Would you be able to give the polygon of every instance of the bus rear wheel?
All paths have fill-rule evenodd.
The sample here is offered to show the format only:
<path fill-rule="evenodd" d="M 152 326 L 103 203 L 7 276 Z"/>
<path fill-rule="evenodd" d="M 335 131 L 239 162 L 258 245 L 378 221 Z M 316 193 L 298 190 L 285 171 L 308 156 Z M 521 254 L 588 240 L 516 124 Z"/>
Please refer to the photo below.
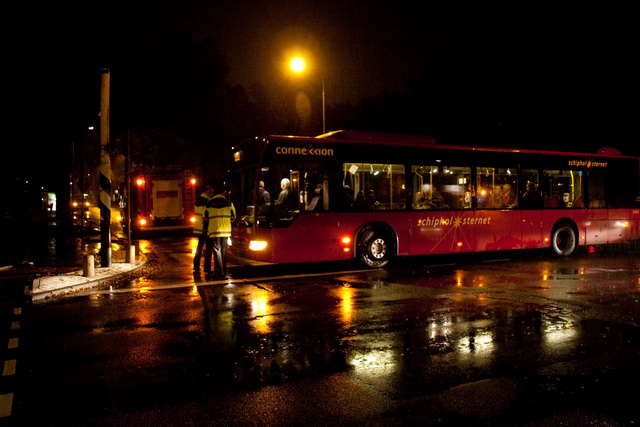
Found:
<path fill-rule="evenodd" d="M 391 252 L 390 242 L 388 237 L 382 233 L 374 230 L 366 231 L 360 240 L 359 251 L 359 257 L 361 262 L 366 266 L 372 268 L 379 268 L 385 266 L 389 261 Z"/>
<path fill-rule="evenodd" d="M 568 256 L 574 253 L 578 242 L 576 233 L 574 229 L 570 224 L 563 223 L 556 226 L 553 230 L 551 238 L 551 247 L 554 253 L 559 256 Z"/>

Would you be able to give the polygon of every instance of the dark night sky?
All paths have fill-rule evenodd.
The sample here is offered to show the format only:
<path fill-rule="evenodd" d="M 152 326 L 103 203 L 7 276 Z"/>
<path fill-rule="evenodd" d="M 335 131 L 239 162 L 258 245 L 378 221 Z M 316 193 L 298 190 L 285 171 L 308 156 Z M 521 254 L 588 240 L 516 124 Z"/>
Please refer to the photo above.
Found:
<path fill-rule="evenodd" d="M 511 2 L 503 4 L 485 2 L 451 5 L 440 2 L 345 1 L 133 0 L 106 2 L 23 4 L 11 5 L 6 17 L 18 24 L 7 52 L 12 60 L 7 65 L 11 109 L 7 126 L 13 136 L 4 164 L 19 165 L 21 161 L 6 160 L 20 158 L 39 168 L 50 168 L 52 159 L 73 135 L 72 130 L 98 117 L 99 68 L 109 66 L 113 80 L 127 59 L 160 40 L 213 38 L 228 66 L 227 82 L 248 87 L 258 82 L 275 92 L 286 75 L 281 69 L 285 56 L 294 49 L 307 51 L 313 57 L 315 68 L 326 80 L 327 104 L 354 103 L 379 95 L 382 91 L 407 92 L 436 64 L 454 64 L 461 87 L 480 88 L 486 97 L 495 86 L 496 99 L 508 98 L 514 104 L 500 107 L 518 117 L 523 128 L 550 121 L 544 132 L 553 133 L 555 125 L 563 128 L 562 135 L 576 135 L 557 148 L 579 150 L 589 135 L 610 139 L 601 145 L 618 145 L 627 154 L 638 154 L 638 77 L 637 52 L 638 28 L 631 3 L 627 6 L 598 3 L 568 7 L 555 4 Z M 458 102 L 482 107 L 483 100 L 472 99 L 473 89 L 467 98 L 461 97 Z"/>

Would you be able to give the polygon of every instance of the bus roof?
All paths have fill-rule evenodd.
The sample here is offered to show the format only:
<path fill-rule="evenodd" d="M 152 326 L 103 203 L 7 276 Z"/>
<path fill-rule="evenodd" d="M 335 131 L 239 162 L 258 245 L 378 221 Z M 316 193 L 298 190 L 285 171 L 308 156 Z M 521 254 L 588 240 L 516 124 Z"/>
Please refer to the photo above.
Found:
<path fill-rule="evenodd" d="M 338 130 L 313 137 L 309 136 L 275 135 L 255 137 L 255 139 L 261 139 L 265 142 L 271 139 L 302 140 L 307 141 L 316 140 L 323 140 L 323 142 L 347 142 L 357 144 L 375 144 L 402 147 L 423 147 L 428 146 L 441 149 L 472 151 L 541 154 L 556 155 L 587 156 L 633 158 L 640 161 L 640 157 L 624 155 L 617 149 L 610 147 L 602 147 L 594 153 L 525 149 L 456 145 L 448 145 L 438 144 L 433 137 L 425 135 L 402 134 L 351 130 Z"/>
<path fill-rule="evenodd" d="M 636 157 L 623 155 L 620 150 L 612 147 L 603 147 L 599 149 L 594 153 L 576 152 L 566 152 L 546 150 L 522 149 L 472 146 L 450 145 L 446 145 L 438 144 L 433 137 L 425 135 L 403 134 L 379 132 L 360 131 L 350 130 L 339 130 L 320 135 L 314 138 L 344 140 L 352 142 L 358 142 L 379 143 L 383 145 L 390 145 L 413 146 L 436 145 L 440 148 L 473 151 L 483 151 L 512 152 L 538 154 L 565 155 L 585 155 L 592 154 L 610 157 Z"/>

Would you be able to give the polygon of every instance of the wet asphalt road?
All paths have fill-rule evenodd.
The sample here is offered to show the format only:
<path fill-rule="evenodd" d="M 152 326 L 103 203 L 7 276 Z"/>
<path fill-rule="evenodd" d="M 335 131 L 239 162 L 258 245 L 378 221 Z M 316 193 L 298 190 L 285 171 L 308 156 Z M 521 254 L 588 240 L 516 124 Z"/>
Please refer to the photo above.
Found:
<path fill-rule="evenodd" d="M 151 258 L 141 277 L 130 277 L 110 284 L 110 288 L 46 304 L 25 307 L 12 416 L 0 420 L 1 425 L 513 425 L 640 425 L 640 256 L 623 248 L 559 260 L 540 252 L 459 257 L 407 258 L 384 270 L 361 270 L 351 264 L 280 266 L 247 266 L 232 258 L 232 282 L 195 281 L 190 272 L 192 239 L 176 238 L 141 241 L 140 248 Z"/>

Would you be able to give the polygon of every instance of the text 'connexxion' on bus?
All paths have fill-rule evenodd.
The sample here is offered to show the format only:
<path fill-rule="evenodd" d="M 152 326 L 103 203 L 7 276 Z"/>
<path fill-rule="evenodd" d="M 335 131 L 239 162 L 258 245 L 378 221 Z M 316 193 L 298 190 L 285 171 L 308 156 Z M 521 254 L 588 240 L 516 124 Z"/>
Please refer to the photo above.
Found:
<path fill-rule="evenodd" d="M 331 148 L 295 147 L 278 147 L 274 150 L 276 154 L 287 155 L 301 155 L 324 156 L 333 156 L 335 151 Z"/>

